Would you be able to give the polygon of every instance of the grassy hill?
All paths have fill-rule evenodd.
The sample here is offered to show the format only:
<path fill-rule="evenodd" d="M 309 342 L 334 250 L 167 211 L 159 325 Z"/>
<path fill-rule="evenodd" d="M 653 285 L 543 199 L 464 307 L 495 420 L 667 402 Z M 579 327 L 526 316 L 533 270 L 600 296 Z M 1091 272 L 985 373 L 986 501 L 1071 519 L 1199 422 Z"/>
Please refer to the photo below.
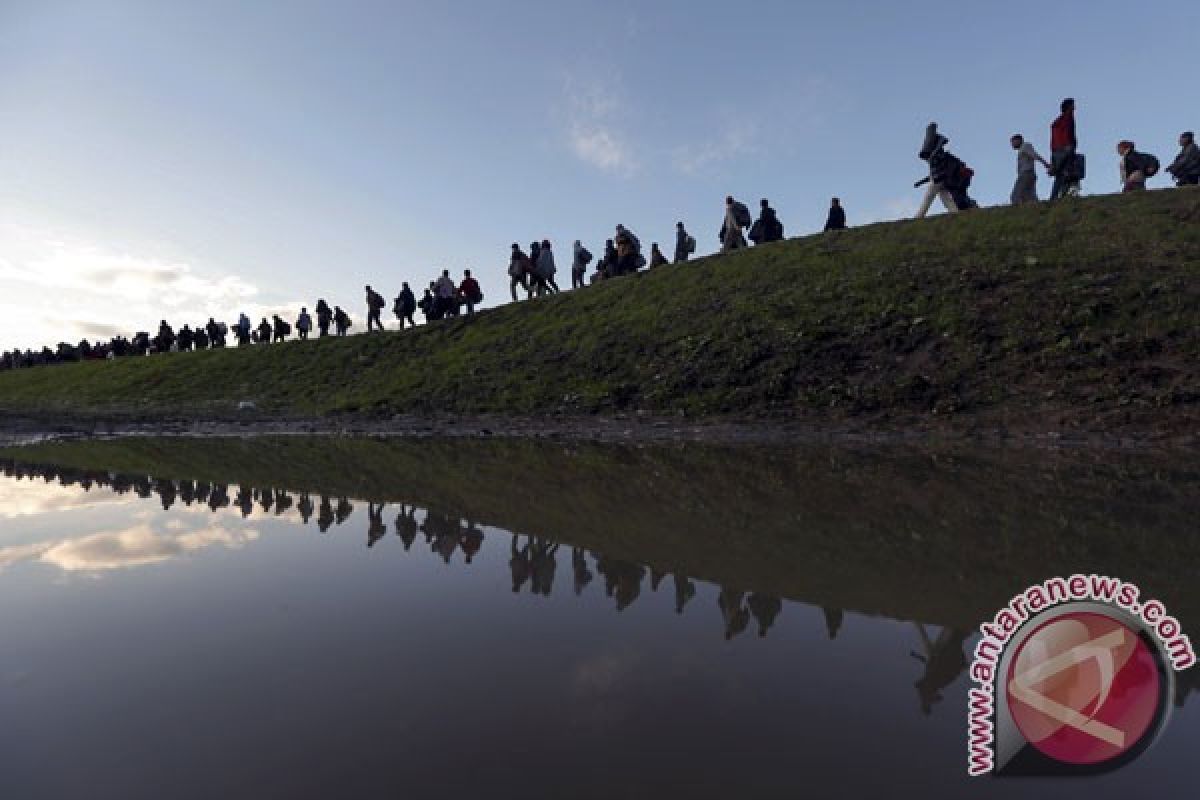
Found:
<path fill-rule="evenodd" d="M 883 224 L 778 243 L 731 256 L 710 257 L 544 299 L 489 310 L 474 320 L 436 323 L 416 331 L 51 367 L 0 374 L 0 413 L 213 418 L 232 415 L 239 400 L 250 400 L 277 417 L 448 412 L 589 413 L 642 409 L 700 417 L 720 415 L 850 417 L 1001 412 L 1036 418 L 1055 412 L 1102 424 L 1140 415 L 1193 414 L 1200 397 L 1200 191 L 1182 190 L 1085 199 L 1046 206 L 995 209 L 921 221 Z M 504 296 L 506 286 L 484 286 L 491 298 Z"/>

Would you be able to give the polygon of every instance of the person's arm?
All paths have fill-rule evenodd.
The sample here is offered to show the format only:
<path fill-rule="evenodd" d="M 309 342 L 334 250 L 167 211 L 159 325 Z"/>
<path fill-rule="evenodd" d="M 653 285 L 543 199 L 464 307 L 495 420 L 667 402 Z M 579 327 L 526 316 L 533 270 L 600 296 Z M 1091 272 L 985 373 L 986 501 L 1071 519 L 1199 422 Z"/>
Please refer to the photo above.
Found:
<path fill-rule="evenodd" d="M 1027 142 L 1023 146 L 1028 149 L 1028 154 L 1043 165 L 1047 170 L 1051 169 L 1051 164 L 1039 154 L 1031 143 Z"/>

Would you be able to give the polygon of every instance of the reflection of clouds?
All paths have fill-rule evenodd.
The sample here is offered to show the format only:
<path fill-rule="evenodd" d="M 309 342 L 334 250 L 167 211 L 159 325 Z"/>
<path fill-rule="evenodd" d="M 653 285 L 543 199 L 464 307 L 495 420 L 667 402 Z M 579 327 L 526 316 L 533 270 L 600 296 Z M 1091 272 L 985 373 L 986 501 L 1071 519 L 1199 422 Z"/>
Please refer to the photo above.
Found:
<path fill-rule="evenodd" d="M 236 531 L 219 521 L 211 525 L 182 533 L 177 529 L 157 533 L 149 524 L 143 523 L 124 530 L 95 533 L 83 537 L 0 548 L 0 569 L 22 561 L 37 560 L 70 572 L 111 570 L 154 564 L 216 545 L 236 549 L 258 538 L 258 532 L 250 529 Z"/>
<path fill-rule="evenodd" d="M 134 503 L 137 498 L 130 496 L 121 496 L 108 491 L 96 491 L 86 492 L 77 487 L 65 487 L 56 483 L 47 483 L 39 479 L 35 481 L 26 480 L 20 481 L 0 480 L 0 519 L 7 519 L 106 506 L 118 506 Z"/>
<path fill-rule="evenodd" d="M 621 682 L 633 673 L 637 660 L 636 656 L 631 653 L 603 653 L 578 664 L 572 672 L 572 686 L 576 691 L 586 694 L 601 694 L 610 692 Z"/>

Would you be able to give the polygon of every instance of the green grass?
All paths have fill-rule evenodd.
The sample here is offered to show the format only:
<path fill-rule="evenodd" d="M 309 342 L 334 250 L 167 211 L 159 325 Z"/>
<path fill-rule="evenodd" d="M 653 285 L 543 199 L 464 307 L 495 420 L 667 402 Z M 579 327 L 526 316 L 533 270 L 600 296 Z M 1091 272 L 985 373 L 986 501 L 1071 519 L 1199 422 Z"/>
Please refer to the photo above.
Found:
<path fill-rule="evenodd" d="M 945 218 L 867 226 L 840 234 L 809 237 L 612 281 L 585 290 L 487 311 L 474 320 L 437 323 L 415 331 L 64 366 L 0 373 L 0 411 L 9 413 L 194 417 L 228 417 L 243 399 L 277 416 L 451 412 L 588 413 L 643 409 L 696 416 L 813 414 L 841 417 L 883 412 L 938 413 L 1080 409 L 1095 413 L 1195 408 L 1200 393 L 1200 191 L 1180 190 L 1074 200 L 1050 206 L 987 210 Z M 504 286 L 484 289 L 500 297 Z"/>

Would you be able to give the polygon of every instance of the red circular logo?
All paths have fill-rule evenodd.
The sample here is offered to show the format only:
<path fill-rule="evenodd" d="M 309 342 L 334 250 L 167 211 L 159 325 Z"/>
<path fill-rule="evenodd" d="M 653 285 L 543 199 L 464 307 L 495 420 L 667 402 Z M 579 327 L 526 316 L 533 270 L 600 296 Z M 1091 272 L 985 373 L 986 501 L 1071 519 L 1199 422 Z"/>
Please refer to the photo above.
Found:
<path fill-rule="evenodd" d="M 1156 656 L 1139 635 L 1121 621 L 1099 612 L 1066 613 L 1039 626 L 1022 642 L 1009 667 L 1006 688 L 1011 715 L 1022 736 L 1041 753 L 1064 764 L 1095 765 L 1121 756 L 1138 745 L 1154 723 L 1162 700 L 1162 681 Z"/>

